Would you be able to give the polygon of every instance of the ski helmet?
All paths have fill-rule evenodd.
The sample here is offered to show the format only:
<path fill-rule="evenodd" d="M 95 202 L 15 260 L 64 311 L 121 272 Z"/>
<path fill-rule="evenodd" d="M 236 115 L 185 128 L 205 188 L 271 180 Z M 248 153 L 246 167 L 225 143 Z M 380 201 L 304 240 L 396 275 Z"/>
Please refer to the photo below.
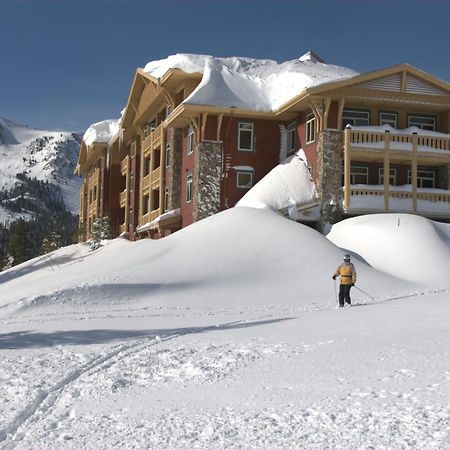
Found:
<path fill-rule="evenodd" d="M 343 259 L 345 260 L 343 261 L 350 261 L 350 255 L 349 254 L 345 254 Z"/>

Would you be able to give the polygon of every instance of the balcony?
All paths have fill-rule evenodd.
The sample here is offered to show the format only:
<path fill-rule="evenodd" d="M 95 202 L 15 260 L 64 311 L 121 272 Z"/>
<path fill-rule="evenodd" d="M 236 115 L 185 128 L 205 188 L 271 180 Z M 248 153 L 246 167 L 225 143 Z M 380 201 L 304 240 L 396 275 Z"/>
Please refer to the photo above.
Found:
<path fill-rule="evenodd" d="M 353 185 L 350 189 L 349 205 L 345 209 L 346 213 L 355 214 L 378 212 L 393 212 L 416 213 L 426 216 L 437 218 L 446 218 L 450 217 L 450 190 L 425 188 L 419 188 L 413 189 L 412 185 L 394 186 L 389 186 L 389 190 L 385 190 L 383 185 Z"/>
<path fill-rule="evenodd" d="M 149 189 L 150 183 L 150 174 L 147 175 L 142 178 L 141 185 L 142 192 L 143 191 L 145 191 Z"/>
<path fill-rule="evenodd" d="M 345 129 L 345 148 L 351 152 L 352 157 L 372 158 L 378 155 L 381 159 L 386 151 L 392 159 L 401 160 L 410 160 L 414 154 L 421 160 L 427 160 L 431 162 L 449 162 L 450 154 L 450 135 L 441 133 L 426 131 L 413 127 L 403 130 L 398 130 L 386 125 L 378 127 L 351 127 Z"/>
<path fill-rule="evenodd" d="M 144 153 L 146 153 L 148 149 L 149 150 L 153 149 L 161 143 L 162 134 L 163 132 L 163 128 L 161 124 L 156 128 L 147 136 L 143 142 L 143 149 Z"/>
<path fill-rule="evenodd" d="M 120 225 L 119 230 L 120 235 L 122 235 L 126 233 L 127 232 L 127 228 L 125 223 Z"/>
<path fill-rule="evenodd" d="M 125 190 L 121 192 L 120 193 L 119 198 L 120 204 L 120 208 L 124 208 L 126 207 L 127 199 L 127 191 Z"/>
<path fill-rule="evenodd" d="M 121 173 L 125 177 L 129 170 L 129 156 L 126 156 L 121 162 L 120 168 L 121 172 Z"/>

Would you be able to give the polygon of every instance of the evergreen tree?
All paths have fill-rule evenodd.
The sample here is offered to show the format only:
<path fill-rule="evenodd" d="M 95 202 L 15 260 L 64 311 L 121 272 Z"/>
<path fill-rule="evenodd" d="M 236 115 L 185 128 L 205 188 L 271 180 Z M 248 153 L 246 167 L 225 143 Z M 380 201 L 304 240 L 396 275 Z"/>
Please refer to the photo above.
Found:
<path fill-rule="evenodd" d="M 48 236 L 44 237 L 40 248 L 41 252 L 41 254 L 46 254 L 58 249 L 62 246 L 61 241 L 62 243 L 62 239 L 60 235 L 54 231 L 52 231 Z"/>
<path fill-rule="evenodd" d="M 93 251 L 97 249 L 101 246 L 101 237 L 102 231 L 101 222 L 102 222 L 100 218 L 96 218 L 93 223 L 92 226 L 92 236 L 90 240 L 90 251 Z"/>
<path fill-rule="evenodd" d="M 101 233 L 101 239 L 112 239 L 112 231 L 111 227 L 110 220 L 109 216 L 105 216 L 102 218 Z"/>

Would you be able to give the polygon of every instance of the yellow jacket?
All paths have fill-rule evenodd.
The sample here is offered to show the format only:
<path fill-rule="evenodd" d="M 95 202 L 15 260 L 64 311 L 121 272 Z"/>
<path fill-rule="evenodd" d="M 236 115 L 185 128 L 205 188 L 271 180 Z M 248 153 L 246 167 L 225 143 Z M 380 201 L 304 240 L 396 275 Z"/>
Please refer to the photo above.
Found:
<path fill-rule="evenodd" d="M 344 262 L 338 267 L 334 275 L 335 276 L 340 276 L 340 284 L 346 285 L 350 285 L 355 283 L 356 281 L 356 273 L 354 265 L 351 262 L 347 263 Z"/>

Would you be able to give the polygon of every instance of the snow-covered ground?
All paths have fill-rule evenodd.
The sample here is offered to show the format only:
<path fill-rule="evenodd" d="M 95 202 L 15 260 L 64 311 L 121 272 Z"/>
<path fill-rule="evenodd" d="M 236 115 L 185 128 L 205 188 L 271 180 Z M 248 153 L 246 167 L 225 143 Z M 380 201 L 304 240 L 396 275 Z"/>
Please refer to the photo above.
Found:
<path fill-rule="evenodd" d="M 450 225 L 439 224 L 411 215 L 379 215 L 347 220 L 335 226 L 327 238 L 266 208 L 239 207 L 227 210 L 158 241 L 145 240 L 132 243 L 117 238 L 90 254 L 86 243 L 68 247 L 0 273 L 0 448 L 33 449 L 182 449 L 205 448 L 288 449 L 384 449 L 389 448 L 450 449 L 449 405 L 450 391 Z M 346 250 L 350 252 L 358 273 L 357 288 L 351 290 L 354 306 L 336 310 L 335 285 L 331 277 Z"/>

